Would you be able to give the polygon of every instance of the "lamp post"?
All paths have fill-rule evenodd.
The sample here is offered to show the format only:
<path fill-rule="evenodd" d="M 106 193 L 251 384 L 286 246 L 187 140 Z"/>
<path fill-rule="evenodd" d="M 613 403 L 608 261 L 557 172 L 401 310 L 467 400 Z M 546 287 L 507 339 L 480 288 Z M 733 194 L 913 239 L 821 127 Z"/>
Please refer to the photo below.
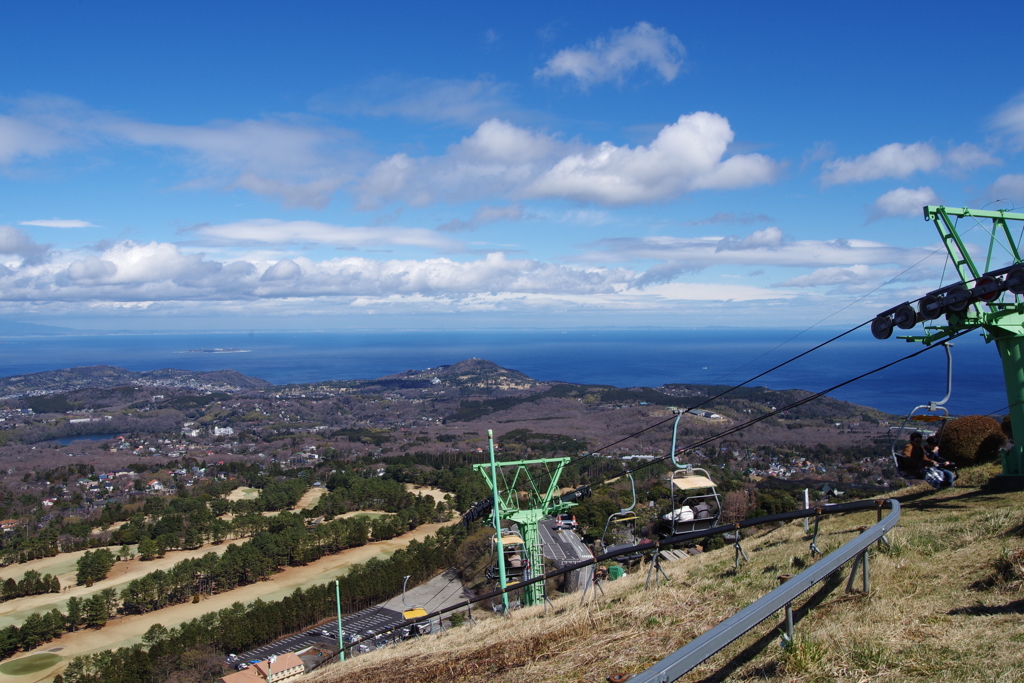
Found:
<path fill-rule="evenodd" d="M 273 655 L 268 658 L 268 666 L 267 683 L 271 683 L 272 679 L 272 664 L 276 661 L 277 655 Z"/>

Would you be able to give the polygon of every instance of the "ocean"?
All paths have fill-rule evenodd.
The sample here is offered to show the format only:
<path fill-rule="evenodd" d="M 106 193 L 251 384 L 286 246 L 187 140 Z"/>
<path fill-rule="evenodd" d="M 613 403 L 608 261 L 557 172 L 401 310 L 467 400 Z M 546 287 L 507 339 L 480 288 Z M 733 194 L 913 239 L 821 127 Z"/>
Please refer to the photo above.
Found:
<path fill-rule="evenodd" d="M 537 330 L 417 331 L 293 333 L 282 332 L 183 334 L 139 334 L 0 338 L 0 378 L 76 366 L 107 364 L 137 371 L 171 368 L 205 371 L 231 369 L 278 384 L 348 379 L 370 379 L 412 369 L 418 370 L 471 358 L 483 358 L 538 379 L 632 387 L 680 383 L 734 385 L 839 334 L 842 330 L 731 329 L 681 330 L 572 329 L 563 331 Z M 879 342 L 864 328 L 755 381 L 751 385 L 821 391 L 924 348 L 893 338 Z M 913 407 L 945 396 L 945 352 L 938 348 L 834 391 L 831 396 L 897 414 L 907 414 Z M 952 414 L 1005 413 L 1007 402 L 997 349 L 974 332 L 953 343 L 953 395 L 947 404 Z M 199 353 L 190 351 L 216 348 L 241 350 L 229 353 Z"/>

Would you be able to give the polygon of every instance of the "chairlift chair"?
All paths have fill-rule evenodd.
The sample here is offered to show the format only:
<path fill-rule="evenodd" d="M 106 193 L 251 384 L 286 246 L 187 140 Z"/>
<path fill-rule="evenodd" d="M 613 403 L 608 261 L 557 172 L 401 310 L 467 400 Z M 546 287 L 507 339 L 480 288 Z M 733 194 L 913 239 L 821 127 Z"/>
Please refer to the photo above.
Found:
<path fill-rule="evenodd" d="M 529 568 L 529 556 L 525 542 L 520 535 L 504 528 L 501 533 L 502 549 L 504 556 L 505 571 L 507 582 L 511 585 L 513 578 L 517 581 L 528 577 Z M 497 534 L 492 538 L 491 555 L 491 562 L 486 573 L 488 579 L 494 580 L 499 578 Z"/>
<path fill-rule="evenodd" d="M 706 470 L 679 461 L 676 456 L 677 431 L 680 418 L 687 411 L 676 411 L 677 415 L 674 424 L 671 451 L 671 460 L 677 469 L 669 476 L 671 500 L 671 511 L 661 518 L 671 535 L 709 529 L 718 525 L 721 517 L 722 503 L 715 484 Z"/>
<path fill-rule="evenodd" d="M 636 500 L 635 483 L 631 473 L 627 473 L 631 485 L 632 501 L 631 505 L 609 515 L 601 537 L 601 547 L 605 553 L 639 545 L 640 540 L 637 531 L 637 516 L 634 510 L 636 506 Z M 624 564 L 631 564 L 639 561 L 643 556 L 643 552 L 636 552 L 616 557 L 615 561 Z"/>
<path fill-rule="evenodd" d="M 920 431 L 916 425 L 921 424 L 938 423 L 938 427 L 934 432 L 940 447 L 946 423 L 951 419 L 948 409 L 943 406 L 950 399 L 952 387 L 952 370 L 951 343 L 943 342 L 945 348 L 947 360 L 947 390 L 943 399 L 939 401 L 934 401 L 914 407 L 899 427 L 891 427 L 888 432 L 891 436 L 890 451 L 897 471 L 908 478 L 919 479 L 923 477 L 923 463 L 907 457 L 902 454 L 902 449 L 897 446 L 907 439 L 903 436 L 908 430 L 908 425 L 914 424 L 910 431 Z"/>

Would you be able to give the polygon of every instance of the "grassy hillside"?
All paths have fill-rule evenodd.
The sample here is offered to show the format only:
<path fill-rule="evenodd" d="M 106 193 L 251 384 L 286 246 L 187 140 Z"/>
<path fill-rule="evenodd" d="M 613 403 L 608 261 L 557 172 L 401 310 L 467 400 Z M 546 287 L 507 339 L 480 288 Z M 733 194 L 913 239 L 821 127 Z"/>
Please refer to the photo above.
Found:
<path fill-rule="evenodd" d="M 783 650 L 778 636 L 782 617 L 770 619 L 687 676 L 684 680 L 824 681 L 828 680 L 1023 681 L 1024 672 L 1024 492 L 999 493 L 979 486 L 995 471 L 989 466 L 962 473 L 963 486 L 939 492 L 921 486 L 897 493 L 904 506 L 901 524 L 891 533 L 891 548 L 871 554 L 871 595 L 844 594 L 849 567 L 796 602 L 796 645 Z M 672 581 L 656 589 L 645 590 L 643 573 L 604 584 L 605 596 L 581 608 L 579 595 L 555 599 L 553 609 L 532 608 L 514 613 L 509 619 L 487 618 L 472 628 L 466 626 L 356 658 L 320 671 L 312 680 L 324 683 L 369 683 L 389 681 L 603 681 L 611 674 L 637 672 L 671 652 L 776 586 L 779 573 L 794 573 L 811 561 L 801 522 L 757 531 L 743 543 L 752 561 L 734 572 L 732 547 L 664 565 Z M 874 523 L 874 512 L 834 518 L 823 523 L 818 545 L 828 552 L 851 538 L 860 526 Z"/>

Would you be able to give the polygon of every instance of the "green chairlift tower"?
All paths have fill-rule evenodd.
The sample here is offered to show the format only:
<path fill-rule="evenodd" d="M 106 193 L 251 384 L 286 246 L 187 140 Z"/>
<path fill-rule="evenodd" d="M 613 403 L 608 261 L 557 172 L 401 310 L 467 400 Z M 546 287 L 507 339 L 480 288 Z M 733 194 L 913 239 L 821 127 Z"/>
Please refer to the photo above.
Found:
<path fill-rule="evenodd" d="M 493 522 L 496 532 L 497 555 L 500 587 L 507 588 L 505 558 L 502 544 L 501 521 L 508 520 L 516 524 L 528 554 L 530 576 L 536 576 L 543 573 L 544 560 L 541 548 L 539 522 L 546 517 L 566 511 L 577 504 L 562 499 L 558 494 L 558 481 L 566 464 L 570 461 L 569 457 L 496 462 L 494 449 L 493 432 L 488 429 L 489 463 L 474 465 L 474 469 L 484 477 L 493 493 Z M 545 597 L 543 581 L 524 587 L 523 598 L 524 606 L 542 604 Z M 502 595 L 504 607 L 508 608 L 507 594 Z M 546 490 L 543 485 L 539 480 L 546 480 Z"/>
<path fill-rule="evenodd" d="M 981 328 L 986 341 L 995 343 L 1002 362 L 1015 445 L 1003 457 L 1003 476 L 1024 477 L 1024 459 L 1021 445 L 1024 441 L 1024 268 L 1019 249 L 1024 226 L 1024 214 L 939 206 L 924 206 L 924 219 L 934 223 L 961 280 L 930 293 L 919 299 L 917 311 L 907 301 L 877 316 L 871 326 L 873 335 L 880 339 L 889 338 L 894 326 L 907 330 L 924 321 L 924 335 L 903 337 L 908 340 L 930 344 L 966 330 Z M 985 241 L 984 268 L 969 251 L 964 240 L 969 231 L 972 242 Z M 946 315 L 945 325 L 937 322 L 941 315 Z"/>

